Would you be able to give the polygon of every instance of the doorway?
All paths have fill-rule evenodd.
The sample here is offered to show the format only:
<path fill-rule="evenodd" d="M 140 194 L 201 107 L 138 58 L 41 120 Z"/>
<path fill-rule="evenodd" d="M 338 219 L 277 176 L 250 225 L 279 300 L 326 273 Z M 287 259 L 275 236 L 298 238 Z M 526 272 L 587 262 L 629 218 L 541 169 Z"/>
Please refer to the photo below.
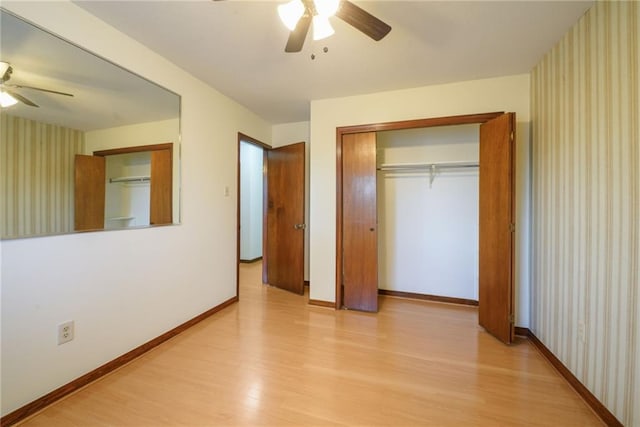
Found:
<path fill-rule="evenodd" d="M 368 311 L 377 311 L 378 282 L 378 267 L 376 153 L 376 133 L 382 131 L 468 124 L 480 124 L 479 166 L 480 170 L 479 203 L 479 324 L 503 342 L 509 343 L 514 339 L 513 292 L 513 216 L 514 212 L 513 177 L 513 150 L 515 115 L 511 113 L 500 113 L 483 114 L 449 117 L 338 128 L 337 137 L 337 175 L 336 308 L 350 308 Z"/>
<path fill-rule="evenodd" d="M 479 124 L 420 128 L 377 132 L 377 188 L 378 294 L 472 305 L 478 306 L 478 262 Z"/>
<path fill-rule="evenodd" d="M 305 152 L 304 142 L 273 148 L 244 134 L 238 133 L 238 139 L 237 260 L 237 290 L 239 294 L 239 263 L 262 260 L 262 282 L 298 294 L 304 294 L 304 215 L 305 176 L 304 172 Z"/>

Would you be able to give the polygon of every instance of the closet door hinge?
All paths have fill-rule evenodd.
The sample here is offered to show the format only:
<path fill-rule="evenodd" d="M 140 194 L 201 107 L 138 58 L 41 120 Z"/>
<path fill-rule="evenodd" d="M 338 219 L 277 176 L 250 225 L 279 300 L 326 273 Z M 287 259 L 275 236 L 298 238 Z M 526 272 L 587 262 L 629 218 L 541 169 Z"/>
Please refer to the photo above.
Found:
<path fill-rule="evenodd" d="M 509 226 L 509 231 L 513 233 L 515 232 L 515 223 L 510 223 Z"/>
<path fill-rule="evenodd" d="M 515 132 L 511 131 L 510 136 L 510 141 L 513 142 L 514 140 L 514 133 Z"/>
<path fill-rule="evenodd" d="M 511 324 L 515 323 L 515 316 L 513 313 L 509 315 L 509 321 Z"/>

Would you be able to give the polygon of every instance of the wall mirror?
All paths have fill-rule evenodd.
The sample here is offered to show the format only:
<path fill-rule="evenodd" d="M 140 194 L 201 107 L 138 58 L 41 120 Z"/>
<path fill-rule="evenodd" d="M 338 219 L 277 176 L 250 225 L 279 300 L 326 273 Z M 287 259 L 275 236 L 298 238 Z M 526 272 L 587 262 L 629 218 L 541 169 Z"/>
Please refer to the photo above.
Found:
<path fill-rule="evenodd" d="M 180 96 L 150 81 L 52 34 L 0 8 L 0 100 L 3 106 L 0 110 L 0 230 L 2 239 L 60 234 L 78 231 L 117 229 L 179 223 L 180 158 Z"/>

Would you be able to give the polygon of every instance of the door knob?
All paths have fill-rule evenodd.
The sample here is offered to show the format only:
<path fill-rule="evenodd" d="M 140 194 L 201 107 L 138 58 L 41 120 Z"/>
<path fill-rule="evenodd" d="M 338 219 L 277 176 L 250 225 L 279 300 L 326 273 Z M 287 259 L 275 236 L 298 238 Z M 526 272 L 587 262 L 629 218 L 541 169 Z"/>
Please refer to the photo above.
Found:
<path fill-rule="evenodd" d="M 296 224 L 294 225 L 294 229 L 304 229 L 306 228 L 306 224 L 302 223 L 303 224 Z"/>

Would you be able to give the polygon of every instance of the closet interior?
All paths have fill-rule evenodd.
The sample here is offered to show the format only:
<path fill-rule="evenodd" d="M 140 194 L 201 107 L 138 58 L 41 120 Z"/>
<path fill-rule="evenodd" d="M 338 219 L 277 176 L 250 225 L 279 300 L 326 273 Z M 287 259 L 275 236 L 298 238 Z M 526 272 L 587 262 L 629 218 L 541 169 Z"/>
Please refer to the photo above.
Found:
<path fill-rule="evenodd" d="M 383 131 L 376 134 L 378 274 L 378 287 L 381 293 L 403 293 L 450 298 L 477 304 L 479 289 L 479 124 L 459 125 Z"/>
<path fill-rule="evenodd" d="M 151 151 L 144 151 L 106 156 L 105 224 L 106 229 L 129 227 L 146 226 L 150 225 L 150 215 L 151 195 L 150 190 L 151 168 Z"/>

